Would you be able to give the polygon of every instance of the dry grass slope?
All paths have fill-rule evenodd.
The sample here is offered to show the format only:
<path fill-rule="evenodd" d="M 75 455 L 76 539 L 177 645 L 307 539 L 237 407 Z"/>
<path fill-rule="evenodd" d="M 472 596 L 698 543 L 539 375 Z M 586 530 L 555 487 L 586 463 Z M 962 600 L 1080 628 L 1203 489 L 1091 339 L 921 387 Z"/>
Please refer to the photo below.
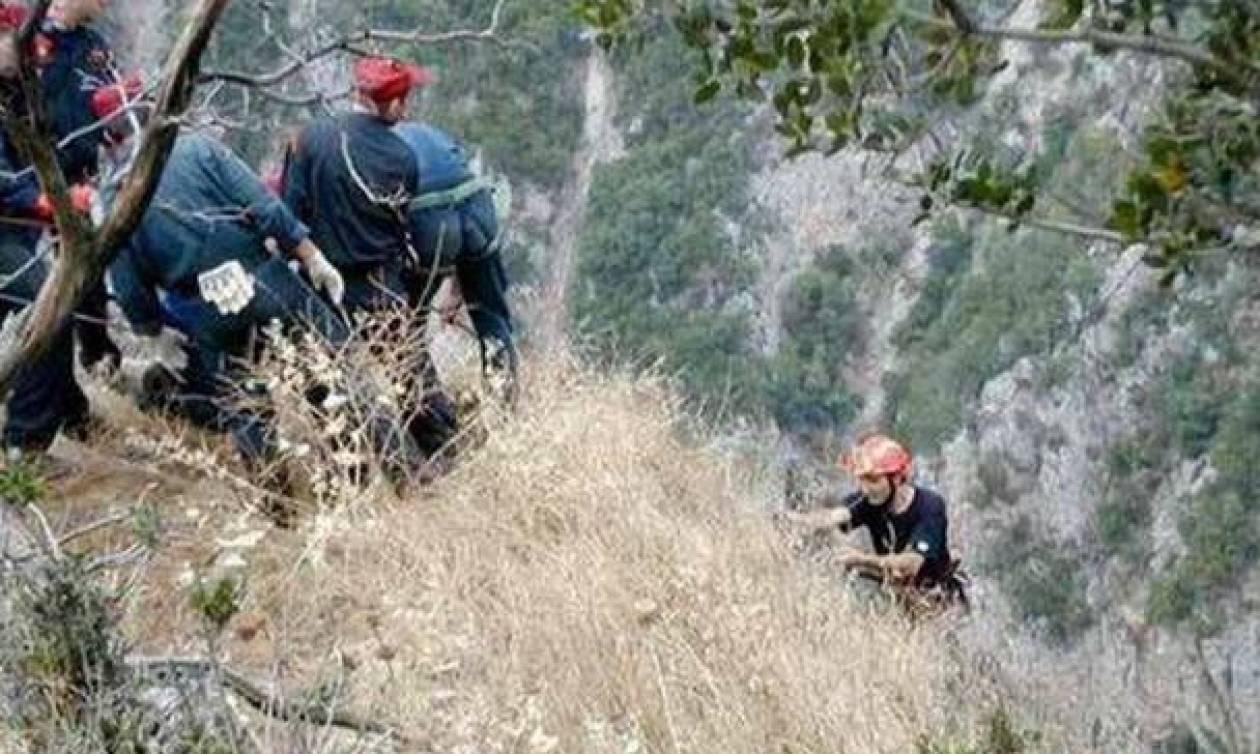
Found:
<path fill-rule="evenodd" d="M 534 374 L 522 412 L 493 429 L 486 444 L 417 500 L 319 517 L 300 535 L 251 563 L 249 620 L 266 622 L 273 644 L 248 650 L 258 664 L 284 656 L 300 667 L 336 667 L 357 710 L 402 727 L 412 740 L 433 751 L 907 752 L 921 736 L 966 741 L 979 734 L 980 720 L 995 708 L 998 691 L 949 650 L 939 630 L 918 628 L 862 608 L 829 574 L 791 557 L 766 524 L 764 485 L 746 461 L 709 452 L 686 433 L 687 418 L 666 388 L 644 379 L 597 377 L 566 366 Z"/>

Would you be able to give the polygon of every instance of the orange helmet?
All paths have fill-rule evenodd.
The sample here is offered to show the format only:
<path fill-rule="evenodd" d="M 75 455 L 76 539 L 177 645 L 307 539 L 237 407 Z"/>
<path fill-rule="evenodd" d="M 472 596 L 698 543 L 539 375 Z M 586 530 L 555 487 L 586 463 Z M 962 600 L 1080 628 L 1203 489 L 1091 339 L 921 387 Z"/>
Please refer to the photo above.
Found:
<path fill-rule="evenodd" d="M 913 458 L 910 452 L 900 443 L 884 435 L 872 434 L 861 439 L 849 453 L 842 455 L 839 461 L 840 467 L 856 476 L 879 475 L 887 475 L 908 476 Z"/>

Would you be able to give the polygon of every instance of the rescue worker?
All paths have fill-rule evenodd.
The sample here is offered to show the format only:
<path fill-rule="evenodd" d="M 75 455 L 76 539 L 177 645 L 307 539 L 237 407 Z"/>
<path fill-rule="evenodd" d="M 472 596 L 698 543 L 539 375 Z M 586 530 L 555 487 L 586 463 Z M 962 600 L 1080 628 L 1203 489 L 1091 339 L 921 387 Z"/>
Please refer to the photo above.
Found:
<path fill-rule="evenodd" d="M 387 310 L 405 297 L 403 278 L 407 254 L 404 210 L 419 188 L 419 170 L 410 149 L 390 128 L 405 116 L 410 90 L 428 83 L 432 77 L 424 68 L 390 59 L 370 56 L 359 60 L 354 67 L 356 102 L 352 112 L 320 119 L 307 126 L 296 138 L 284 170 L 283 199 L 300 220 L 309 226 L 312 238 L 342 274 L 346 284 L 345 306 L 351 314 Z"/>
<path fill-rule="evenodd" d="M 99 3 L 55 2 L 48 22 L 35 40 L 34 57 L 43 80 L 48 111 L 55 137 L 66 143 L 56 151 L 62 169 L 72 186 L 71 197 L 77 209 L 86 213 L 94 192 L 87 184 L 95 164 L 96 146 L 70 137 L 74 123 L 89 125 L 95 118 L 76 115 L 83 91 L 66 91 L 71 74 L 90 61 L 102 61 L 101 72 L 106 75 L 108 51 L 101 39 L 83 24 L 99 7 Z M 82 439 L 90 425 L 88 401 L 74 378 L 74 325 L 67 325 L 62 333 L 55 334 L 46 355 L 18 370 L 7 402 L 3 441 L 7 463 L 44 454 L 60 431 Z M 49 272 L 48 245 L 39 250 L 41 239 L 52 226 L 52 203 L 40 190 L 38 180 L 5 133 L 0 149 L 0 213 L 5 217 L 0 223 L 0 315 L 18 312 L 34 300 Z M 87 367 L 107 360 L 117 364 L 117 349 L 105 333 L 103 286 L 90 292 L 88 305 L 81 307 L 73 322 L 88 329 L 82 353 Z M 3 75 L 12 76 L 17 68 L 14 34 L 27 18 L 26 8 L 16 5 L 0 5 L 0 46 L 4 51 Z M 20 95 L 10 78 L 4 82 L 5 94 L 17 108 Z M 91 87 L 101 79 L 84 77 L 80 83 Z"/>
<path fill-rule="evenodd" d="M 341 302 L 345 286 L 339 273 L 311 240 L 307 229 L 226 146 L 205 134 L 187 133 L 178 136 L 147 210 L 108 270 L 115 298 L 135 331 L 143 337 L 173 339 L 172 329 L 182 335 L 188 364 L 178 377 L 182 387 L 171 406 L 193 422 L 232 433 L 240 451 L 250 461 L 266 460 L 274 444 L 266 419 L 234 407 L 230 398 L 241 364 L 249 360 L 256 330 L 276 319 L 290 327 L 308 326 L 334 346 L 348 338 L 348 327 L 320 297 L 321 292 L 335 305 Z M 124 167 L 134 147 L 134 120 L 118 114 L 127 94 L 120 85 L 98 91 L 92 103 L 99 118 L 112 119 L 106 134 L 106 152 L 112 162 Z M 312 285 L 308 285 L 288 264 L 289 258 L 299 261 Z M 272 238 L 282 254 L 271 254 L 266 245 Z"/>
<path fill-rule="evenodd" d="M 345 306 L 349 314 L 395 311 L 408 302 L 407 270 L 413 265 L 408 242 L 407 206 L 420 190 L 420 169 L 410 148 L 391 128 L 406 116 L 410 91 L 433 81 L 432 75 L 422 67 L 386 57 L 364 57 L 354 65 L 355 104 L 352 112 L 320 119 L 307 126 L 297 136 L 286 159 L 283 183 L 283 198 L 301 220 L 309 225 L 312 237 L 346 279 Z M 433 456 L 455 436 L 454 405 L 437 387 L 436 371 L 424 352 L 403 389 L 416 406 L 406 420 L 408 433 L 426 456 Z"/>
<path fill-rule="evenodd" d="M 874 553 L 846 547 L 838 558 L 844 567 L 893 586 L 915 600 L 966 602 L 962 578 L 949 551 L 947 508 L 944 498 L 935 492 L 909 482 L 912 460 L 911 454 L 902 444 L 882 434 L 872 434 L 861 439 L 851 451 L 840 459 L 840 466 L 857 478 L 859 490 L 832 504 L 809 512 L 786 511 L 783 515 L 787 520 L 815 531 L 837 528 L 846 533 L 858 528 L 867 528 Z"/>
<path fill-rule="evenodd" d="M 7 403 L 3 439 L 6 463 L 14 463 L 44 454 L 60 431 L 82 440 L 89 427 L 89 404 L 74 375 L 74 333 L 72 327 L 64 327 L 54 338 L 43 356 L 20 367 L 14 377 Z M 21 170 L 22 162 L 8 138 L 0 134 L 0 218 L 0 317 L 18 313 L 33 302 L 48 275 L 50 263 L 43 252 L 37 253 L 41 236 L 52 223 L 52 204 L 41 191 L 33 172 Z M 88 186 L 78 185 L 71 188 L 71 200 L 76 210 L 88 214 L 94 192 Z"/>
<path fill-rule="evenodd" d="M 500 254 L 499 228 L 491 182 L 472 173 L 465 149 L 443 131 L 427 124 L 411 122 L 397 124 L 393 130 L 405 141 L 415 157 L 420 171 L 420 189 L 408 206 L 408 230 L 414 262 L 405 278 L 410 306 L 426 312 L 443 276 L 452 277 L 481 344 L 483 368 L 514 377 L 515 353 L 512 316 L 506 299 L 507 278 Z M 509 397 L 514 386 L 507 384 Z"/>
<path fill-rule="evenodd" d="M 103 133 L 102 129 L 92 127 L 97 120 L 91 108 L 91 96 L 100 87 L 115 82 L 117 77 L 114 53 L 105 38 L 91 25 L 104 15 L 110 0 L 53 0 L 41 30 L 34 40 L 33 56 L 39 69 L 46 110 L 53 136 L 57 143 L 58 163 L 70 184 L 90 184 L 97 173 L 97 156 Z M 108 335 L 105 287 L 101 283 L 90 290 L 78 310 L 84 315 L 75 319 L 80 360 L 85 368 L 91 369 L 99 365 L 107 369 L 116 368 L 121 358 L 119 350 Z"/>

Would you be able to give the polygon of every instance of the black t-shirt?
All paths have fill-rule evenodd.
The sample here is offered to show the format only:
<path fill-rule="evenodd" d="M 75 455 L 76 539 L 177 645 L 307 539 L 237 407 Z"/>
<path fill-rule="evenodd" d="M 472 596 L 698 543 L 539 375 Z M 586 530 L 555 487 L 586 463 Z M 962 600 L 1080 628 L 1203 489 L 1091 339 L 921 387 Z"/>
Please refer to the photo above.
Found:
<path fill-rule="evenodd" d="M 860 492 L 850 495 L 844 502 L 853 517 L 846 530 L 862 527 L 868 529 L 875 552 L 880 555 L 912 551 L 926 559 L 915 580 L 916 585 L 929 585 L 947 576 L 951 560 L 948 548 L 946 502 L 938 493 L 916 487 L 912 501 L 906 510 L 898 514 L 892 514 L 892 502 L 879 506 L 872 505 Z"/>

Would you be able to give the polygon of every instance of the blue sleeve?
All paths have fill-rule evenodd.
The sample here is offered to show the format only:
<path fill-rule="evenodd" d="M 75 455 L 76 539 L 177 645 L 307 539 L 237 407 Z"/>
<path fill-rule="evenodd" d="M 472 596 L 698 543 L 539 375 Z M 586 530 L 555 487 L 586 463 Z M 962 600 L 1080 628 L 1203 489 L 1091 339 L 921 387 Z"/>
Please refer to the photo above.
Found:
<path fill-rule="evenodd" d="M 34 206 L 41 192 L 37 178 L 33 170 L 24 170 L 11 155 L 10 145 L 4 135 L 0 134 L 0 205 L 6 214 L 28 214 Z"/>
<path fill-rule="evenodd" d="M 205 153 L 208 172 L 216 178 L 232 206 L 245 207 L 250 219 L 264 236 L 274 238 L 281 249 L 288 253 L 309 236 L 309 230 L 282 201 L 267 191 L 260 178 L 238 157 L 227 148 L 216 142 L 209 142 Z"/>
<path fill-rule="evenodd" d="M 293 147 L 286 156 L 283 178 L 282 197 L 285 205 L 291 209 L 301 221 L 309 222 L 311 216 L 310 197 L 309 157 L 305 153 L 306 132 L 295 143 Z"/>
<path fill-rule="evenodd" d="M 510 310 L 506 297 L 507 281 L 500 254 L 490 254 L 477 259 L 459 262 L 456 266 L 456 276 L 476 332 L 482 341 L 493 338 L 508 346 L 512 345 L 513 328 Z"/>
<path fill-rule="evenodd" d="M 161 331 L 164 319 L 154 283 L 146 273 L 133 245 L 129 243 L 120 249 L 108 270 L 108 283 L 115 299 L 135 332 L 141 335 L 156 335 Z"/>

